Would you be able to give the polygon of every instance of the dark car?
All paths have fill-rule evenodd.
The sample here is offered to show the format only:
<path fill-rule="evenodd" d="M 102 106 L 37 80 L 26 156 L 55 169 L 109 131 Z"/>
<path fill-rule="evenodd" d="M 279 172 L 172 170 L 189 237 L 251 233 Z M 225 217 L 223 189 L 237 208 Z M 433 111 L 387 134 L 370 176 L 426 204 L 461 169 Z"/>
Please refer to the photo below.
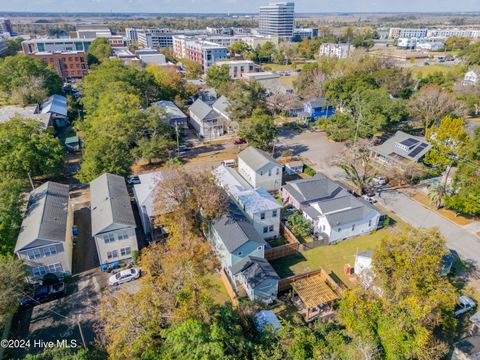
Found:
<path fill-rule="evenodd" d="M 246 142 L 246 140 L 242 139 L 236 139 L 235 141 L 234 139 L 234 144 L 237 145 L 245 144 Z"/>
<path fill-rule="evenodd" d="M 43 278 L 42 285 L 37 286 L 29 289 L 30 291 L 26 290 L 26 296 L 22 299 L 19 302 L 22 307 L 27 307 L 34 306 L 38 304 L 50 301 L 61 297 L 65 295 L 65 286 L 64 282 L 59 280 L 54 274 L 48 274 Z"/>
<path fill-rule="evenodd" d="M 127 182 L 129 185 L 133 185 L 140 184 L 141 182 L 138 176 L 134 175 L 132 176 L 131 176 L 127 178 Z"/>

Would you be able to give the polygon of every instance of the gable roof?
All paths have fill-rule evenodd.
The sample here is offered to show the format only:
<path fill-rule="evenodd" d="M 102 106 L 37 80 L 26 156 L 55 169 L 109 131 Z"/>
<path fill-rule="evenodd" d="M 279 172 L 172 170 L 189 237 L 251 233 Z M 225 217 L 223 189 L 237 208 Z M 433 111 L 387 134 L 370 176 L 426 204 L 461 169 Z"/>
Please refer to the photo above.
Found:
<path fill-rule="evenodd" d="M 221 186 L 231 195 L 238 198 L 238 194 L 244 191 L 248 190 L 252 188 L 238 173 L 235 169 L 222 165 L 221 165 L 212 171 L 212 172 L 220 186 Z"/>
<path fill-rule="evenodd" d="M 320 173 L 318 173 L 310 178 L 288 182 L 284 187 L 298 202 L 303 203 L 326 198 L 333 197 L 341 191 L 343 190 L 341 186 L 324 175 Z"/>
<path fill-rule="evenodd" d="M 198 119 L 203 120 L 210 116 L 216 116 L 216 112 L 207 104 L 199 98 L 189 107 L 189 111 L 198 118 Z"/>
<path fill-rule="evenodd" d="M 53 242 L 65 242 L 69 192 L 69 186 L 53 182 L 46 182 L 30 193 L 27 210 L 24 216 L 15 247 L 15 252 L 49 244 Z"/>
<path fill-rule="evenodd" d="M 280 166 L 280 164 L 272 158 L 269 154 L 264 151 L 251 146 L 250 146 L 238 154 L 238 158 L 243 160 L 247 165 L 255 171 L 257 171 L 269 164 L 272 164 L 276 166 Z"/>
<path fill-rule="evenodd" d="M 44 114 L 49 113 L 53 113 L 67 117 L 67 101 L 66 97 L 59 95 L 56 94 L 49 97 L 49 98 L 45 100 L 41 107 L 42 108 L 41 113 Z"/>
<path fill-rule="evenodd" d="M 247 190 L 238 194 L 238 200 L 247 212 L 255 214 L 261 212 L 272 210 L 278 210 L 282 207 L 269 192 L 262 188 L 254 188 L 256 189 Z"/>
<path fill-rule="evenodd" d="M 28 105 L 24 107 L 16 105 L 8 105 L 6 106 L 0 106 L 0 124 L 8 121 L 12 118 L 17 116 L 23 119 L 28 120 L 32 119 L 41 122 L 45 129 L 51 124 L 51 113 L 40 113 L 38 105 Z"/>
<path fill-rule="evenodd" d="M 215 101 L 212 106 L 213 110 L 217 112 L 221 115 L 229 119 L 230 115 L 227 110 L 228 106 L 229 106 L 229 102 L 228 98 L 223 95 Z"/>
<path fill-rule="evenodd" d="M 242 274 L 249 286 L 253 289 L 267 279 L 280 280 L 280 278 L 274 269 L 267 260 L 262 258 L 252 256 L 248 256 L 239 262 L 233 265 L 231 269 L 233 275 Z"/>
<path fill-rule="evenodd" d="M 432 145 L 425 140 L 425 138 L 411 135 L 401 131 L 397 131 L 393 136 L 387 139 L 383 144 L 370 148 L 375 152 L 387 158 L 400 162 L 412 161 L 416 162 L 419 160 L 431 149 Z"/>
<path fill-rule="evenodd" d="M 113 225 L 119 225 L 127 227 L 135 227 L 136 225 L 125 181 L 123 177 L 116 175 L 105 173 L 90 183 L 91 205 L 92 233 L 94 236 L 106 230 Z"/>
<path fill-rule="evenodd" d="M 150 105 L 155 106 L 161 107 L 172 120 L 177 119 L 186 119 L 187 115 L 182 112 L 174 102 L 167 100 L 160 100 L 162 101 L 155 102 Z"/>
<path fill-rule="evenodd" d="M 211 225 L 215 230 L 221 239 L 228 251 L 231 253 L 250 241 L 257 242 L 259 246 L 267 244 L 251 224 L 248 221 L 239 208 L 232 202 L 230 202 L 228 213 L 218 218 L 213 220 Z"/>
<path fill-rule="evenodd" d="M 313 109 L 318 108 L 322 108 L 325 102 L 325 98 L 324 97 L 322 98 L 316 98 L 309 101 L 306 103 L 309 104 Z"/>

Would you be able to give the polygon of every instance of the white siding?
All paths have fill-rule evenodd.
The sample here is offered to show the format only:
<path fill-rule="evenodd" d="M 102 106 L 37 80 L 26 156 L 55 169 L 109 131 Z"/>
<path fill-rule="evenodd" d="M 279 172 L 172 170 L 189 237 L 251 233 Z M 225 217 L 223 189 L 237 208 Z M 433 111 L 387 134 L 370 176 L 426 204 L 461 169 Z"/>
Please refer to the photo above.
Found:
<path fill-rule="evenodd" d="M 105 264 L 112 263 L 116 261 L 122 261 L 127 260 L 132 258 L 132 251 L 138 251 L 137 239 L 136 237 L 135 228 L 128 228 L 116 229 L 116 230 L 105 233 L 95 236 L 95 240 L 97 248 L 100 264 Z M 130 254 L 121 255 L 121 250 L 126 248 L 130 248 Z M 108 259 L 108 253 L 117 251 L 117 256 L 113 258 Z M 115 241 L 106 243 L 104 239 L 108 236 L 113 236 L 114 240 Z M 119 239 L 119 236 L 125 235 L 123 234 L 127 235 L 127 239 Z"/>

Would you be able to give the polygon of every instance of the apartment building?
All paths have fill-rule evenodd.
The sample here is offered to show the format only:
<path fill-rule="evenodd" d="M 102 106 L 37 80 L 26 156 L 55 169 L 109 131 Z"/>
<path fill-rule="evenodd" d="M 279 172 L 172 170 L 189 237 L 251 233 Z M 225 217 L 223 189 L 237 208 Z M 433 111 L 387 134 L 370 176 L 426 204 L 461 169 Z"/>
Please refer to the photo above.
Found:
<path fill-rule="evenodd" d="M 294 38 L 297 40 L 301 40 L 307 38 L 311 38 L 318 37 L 318 28 L 311 27 L 313 28 L 295 28 L 294 31 Z"/>
<path fill-rule="evenodd" d="M 210 66 L 219 61 L 226 59 L 228 55 L 228 49 L 225 47 L 212 42 L 204 41 L 186 41 L 185 45 L 186 49 L 186 58 L 194 61 L 200 64 L 204 72 L 206 72 Z"/>
<path fill-rule="evenodd" d="M 8 49 L 8 46 L 6 40 L 1 37 L 0 38 L 0 56 L 4 54 Z"/>
<path fill-rule="evenodd" d="M 0 35 L 5 35 L 10 36 L 13 32 L 10 20 L 2 18 L 0 18 Z"/>
<path fill-rule="evenodd" d="M 173 48 L 173 33 L 168 29 L 156 28 L 158 29 L 152 29 L 136 30 L 136 40 L 139 46 L 150 48 Z"/>
<path fill-rule="evenodd" d="M 234 60 L 230 61 L 219 61 L 214 64 L 220 66 L 225 65 L 229 67 L 229 71 L 230 77 L 234 80 L 242 78 L 242 74 L 249 73 L 258 72 L 259 68 L 253 61 L 249 60 Z"/>
<path fill-rule="evenodd" d="M 278 2 L 276 3 L 272 3 L 260 7 L 259 18 L 259 34 L 278 36 L 282 38 L 291 39 L 294 34 L 294 2 Z"/>
<path fill-rule="evenodd" d="M 109 38 L 113 35 L 110 30 L 106 25 L 100 24 L 77 24 L 76 27 L 75 35 L 76 38 L 85 39 L 105 38 Z"/>
<path fill-rule="evenodd" d="M 428 33 L 428 29 L 422 28 L 391 28 L 389 32 L 389 38 L 391 39 L 406 38 L 422 38 L 427 37 Z"/>
<path fill-rule="evenodd" d="M 340 59 L 344 59 L 348 57 L 351 52 L 353 50 L 349 44 L 348 44 L 325 43 L 320 45 L 319 51 L 319 55 L 322 56 L 332 57 L 336 57 Z"/>
<path fill-rule="evenodd" d="M 439 29 L 432 29 L 428 30 L 427 37 L 443 37 L 447 38 L 455 36 L 469 38 L 473 40 L 480 39 L 480 29 L 453 28 L 443 28 Z"/>
<path fill-rule="evenodd" d="M 53 67 L 57 73 L 64 81 L 72 79 L 82 79 L 88 72 L 88 66 L 85 52 L 81 51 L 65 51 L 61 52 L 39 52 L 30 54 L 30 56 L 41 59 Z"/>
<path fill-rule="evenodd" d="M 92 38 L 88 39 L 86 38 L 82 39 L 74 38 L 61 38 L 57 39 L 51 38 L 39 38 L 35 39 L 27 40 L 22 42 L 22 48 L 23 52 L 27 55 L 40 52 L 57 52 L 76 51 L 87 52 L 88 48 L 94 39 Z"/>

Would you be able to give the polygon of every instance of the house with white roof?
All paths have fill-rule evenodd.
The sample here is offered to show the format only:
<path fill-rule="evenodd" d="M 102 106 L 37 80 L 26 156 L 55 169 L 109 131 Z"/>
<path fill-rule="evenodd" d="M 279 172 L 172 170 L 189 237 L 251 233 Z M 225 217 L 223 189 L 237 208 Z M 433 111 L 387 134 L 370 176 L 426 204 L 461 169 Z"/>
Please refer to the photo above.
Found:
<path fill-rule="evenodd" d="M 377 209 L 367 202 L 360 198 L 355 197 L 341 186 L 324 175 L 317 172 L 315 177 L 288 182 L 282 188 L 281 192 L 284 203 L 292 206 L 298 210 L 305 218 L 311 222 L 314 228 L 314 232 L 328 238 L 328 243 L 334 243 L 352 237 L 371 232 L 381 226 L 384 215 L 380 213 Z"/>
<path fill-rule="evenodd" d="M 275 238 L 279 235 L 280 227 L 280 210 L 282 206 L 278 203 L 272 195 L 262 188 L 252 188 L 238 173 L 235 169 L 221 165 L 212 172 L 216 178 L 217 182 L 228 194 L 236 203 L 246 216 L 263 239 Z"/>
<path fill-rule="evenodd" d="M 136 234 L 136 224 L 124 177 L 106 173 L 90 182 L 92 236 L 95 240 L 98 255 L 100 263 L 103 269 L 112 264 L 114 265 L 120 262 L 127 262 L 131 260 L 133 251 L 138 251 L 138 246 Z"/>
<path fill-rule="evenodd" d="M 28 281 L 33 283 L 41 281 L 44 275 L 48 273 L 53 273 L 60 277 L 66 274 L 72 274 L 72 239 L 70 235 L 71 229 L 67 229 L 68 219 L 69 186 L 53 182 L 46 182 L 31 192 L 14 251 L 17 256 L 24 263 Z"/>
<path fill-rule="evenodd" d="M 274 191 L 279 190 L 282 184 L 282 166 L 267 153 L 261 150 L 250 146 L 238 154 L 238 170 L 241 176 L 253 187 L 261 187 L 269 191 Z"/>

